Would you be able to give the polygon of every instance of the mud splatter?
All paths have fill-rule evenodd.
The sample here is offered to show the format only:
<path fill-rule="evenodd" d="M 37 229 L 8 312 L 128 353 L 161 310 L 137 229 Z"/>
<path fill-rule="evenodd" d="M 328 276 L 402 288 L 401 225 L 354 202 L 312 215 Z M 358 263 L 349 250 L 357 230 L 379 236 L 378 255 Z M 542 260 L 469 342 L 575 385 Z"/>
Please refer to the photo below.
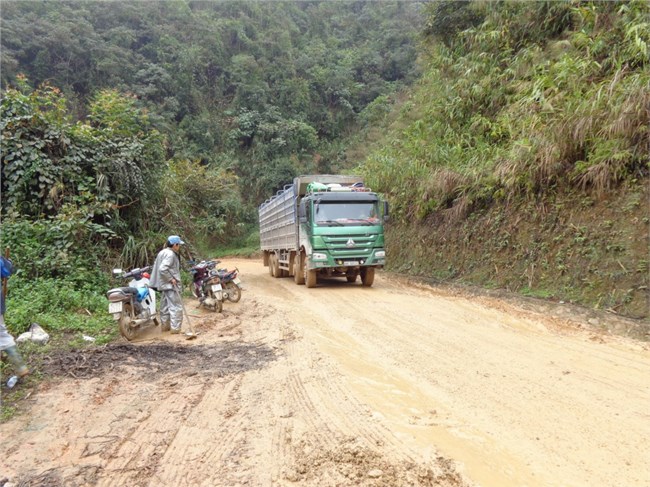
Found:
<path fill-rule="evenodd" d="M 52 376 L 68 376 L 85 379 L 100 376 L 126 366 L 141 371 L 143 380 L 155 380 L 165 374 L 189 368 L 199 374 L 214 374 L 221 376 L 236 374 L 263 367 L 267 363 L 275 359 L 275 353 L 269 346 L 252 344 L 238 341 L 233 342 L 194 346 L 185 346 L 166 343 L 146 345 L 113 344 L 102 347 L 57 353 L 45 358 L 43 366 L 44 372 Z"/>

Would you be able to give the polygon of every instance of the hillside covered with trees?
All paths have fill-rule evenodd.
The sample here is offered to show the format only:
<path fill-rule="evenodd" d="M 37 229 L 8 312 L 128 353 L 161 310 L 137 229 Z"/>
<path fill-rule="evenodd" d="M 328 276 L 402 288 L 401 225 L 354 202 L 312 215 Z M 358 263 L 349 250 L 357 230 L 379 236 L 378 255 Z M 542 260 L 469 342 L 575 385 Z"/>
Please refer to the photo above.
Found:
<path fill-rule="evenodd" d="M 397 107 L 366 137 L 375 144 L 361 168 L 373 187 L 385 193 L 393 204 L 393 222 L 388 240 L 391 269 L 440 280 L 504 289 L 527 295 L 581 304 L 637 318 L 649 316 L 649 239 L 650 199 L 648 180 L 650 149 L 650 5 L 645 1 L 625 2 L 435 2 L 427 5 L 422 54 L 423 72 L 415 87 L 403 96 Z"/>
<path fill-rule="evenodd" d="M 298 173 L 339 170 L 345 138 L 366 122 L 389 95 L 415 79 L 416 39 L 421 21 L 418 3 L 388 2 L 87 2 L 15 2 L 2 4 L 2 63 L 4 152 L 13 163 L 4 167 L 5 214 L 15 211 L 28 218 L 55 217 L 63 206 L 79 206 L 81 178 L 88 189 L 86 205 L 105 206 L 91 220 L 116 233 L 118 248 L 133 237 L 151 250 L 148 233 L 161 233 L 160 222 L 199 245 L 211 246 L 243 238 L 256 222 L 256 207 Z M 27 157 L 12 146 L 14 135 L 17 144 L 28 138 L 39 146 Z M 45 140 L 43 134 L 57 133 Z"/>
<path fill-rule="evenodd" d="M 48 314 L 53 309 L 103 309 L 107 268 L 116 263 L 126 266 L 150 263 L 166 235 L 179 232 L 198 253 L 227 247 L 257 247 L 256 207 L 299 173 L 359 172 L 391 201 L 392 217 L 388 230 L 389 269 L 419 276 L 574 302 L 639 318 L 648 318 L 648 202 L 650 9 L 647 2 L 367 2 L 202 2 L 175 0 L 162 2 L 4 1 L 1 14 L 2 156 L 2 246 L 9 246 L 21 270 L 13 286 L 41 293 L 42 306 L 14 301 L 12 326 L 19 332 L 40 315 L 52 327 L 74 329 L 84 324 Z"/>

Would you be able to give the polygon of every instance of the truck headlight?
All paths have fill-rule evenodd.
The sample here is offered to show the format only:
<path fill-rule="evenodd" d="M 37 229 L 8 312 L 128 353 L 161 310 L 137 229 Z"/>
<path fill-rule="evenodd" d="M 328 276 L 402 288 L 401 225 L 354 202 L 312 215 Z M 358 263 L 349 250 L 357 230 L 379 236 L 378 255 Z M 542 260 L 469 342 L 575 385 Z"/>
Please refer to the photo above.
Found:
<path fill-rule="evenodd" d="M 327 260 L 327 255 L 322 253 L 313 253 L 311 256 L 311 260 Z"/>
<path fill-rule="evenodd" d="M 382 250 L 375 252 L 375 257 L 378 258 L 385 258 L 385 250 Z"/>

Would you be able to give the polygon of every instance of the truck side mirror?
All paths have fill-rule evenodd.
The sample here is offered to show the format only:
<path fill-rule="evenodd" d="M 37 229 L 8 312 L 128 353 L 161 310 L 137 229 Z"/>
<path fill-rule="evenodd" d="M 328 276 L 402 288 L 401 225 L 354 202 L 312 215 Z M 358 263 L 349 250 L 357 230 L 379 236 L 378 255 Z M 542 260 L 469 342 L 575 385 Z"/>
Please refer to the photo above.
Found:
<path fill-rule="evenodd" d="M 307 218 L 305 202 L 304 200 L 300 202 L 298 209 L 298 218 L 300 223 L 307 223 Z"/>
<path fill-rule="evenodd" d="M 389 206 L 387 201 L 384 201 L 383 204 L 383 210 L 384 216 L 383 214 L 383 219 L 385 222 L 389 221 Z"/>

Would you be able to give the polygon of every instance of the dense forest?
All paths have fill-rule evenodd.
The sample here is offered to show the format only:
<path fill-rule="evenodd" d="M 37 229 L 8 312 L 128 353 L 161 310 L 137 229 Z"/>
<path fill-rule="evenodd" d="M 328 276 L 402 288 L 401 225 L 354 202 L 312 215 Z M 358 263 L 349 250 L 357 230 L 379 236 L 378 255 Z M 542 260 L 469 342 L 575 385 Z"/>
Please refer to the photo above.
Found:
<path fill-rule="evenodd" d="M 337 171 L 344 161 L 344 141 L 387 105 L 387 97 L 415 78 L 416 38 L 421 21 L 419 3 L 391 2 L 229 2 L 174 1 L 154 2 L 14 2 L 2 3 L 2 63 L 4 154 L 3 174 L 4 214 L 17 211 L 22 217 L 60 219 L 63 208 L 92 215 L 93 230 L 87 238 L 114 236 L 114 245 L 141 256 L 159 245 L 159 234 L 181 233 L 200 246 L 228 243 L 247 235 L 256 222 L 256 207 L 299 173 Z M 35 144 L 29 155 L 24 154 L 26 138 Z M 142 249 L 133 249 L 129 242 L 131 236 Z"/>
<path fill-rule="evenodd" d="M 20 267 L 17 286 L 38 286 L 44 309 L 14 308 L 13 327 L 25 327 L 31 312 L 46 313 L 56 303 L 62 310 L 79 308 L 78 299 L 104 304 L 89 288 L 105 286 L 104 267 L 117 262 L 126 265 L 149 263 L 166 235 L 178 232 L 203 254 L 224 247 L 257 247 L 256 207 L 298 173 L 359 172 L 391 201 L 392 219 L 388 229 L 389 268 L 410 274 L 567 300 L 636 317 L 648 317 L 648 179 L 650 80 L 648 2 L 504 2 L 458 1 L 415 2 L 243 1 L 221 2 L 172 0 L 163 2 L 15 1 L 1 3 L 2 246 L 9 246 Z M 78 326 L 60 318 L 48 318 L 66 328 Z M 70 292 L 50 293 L 55 285 Z"/>

